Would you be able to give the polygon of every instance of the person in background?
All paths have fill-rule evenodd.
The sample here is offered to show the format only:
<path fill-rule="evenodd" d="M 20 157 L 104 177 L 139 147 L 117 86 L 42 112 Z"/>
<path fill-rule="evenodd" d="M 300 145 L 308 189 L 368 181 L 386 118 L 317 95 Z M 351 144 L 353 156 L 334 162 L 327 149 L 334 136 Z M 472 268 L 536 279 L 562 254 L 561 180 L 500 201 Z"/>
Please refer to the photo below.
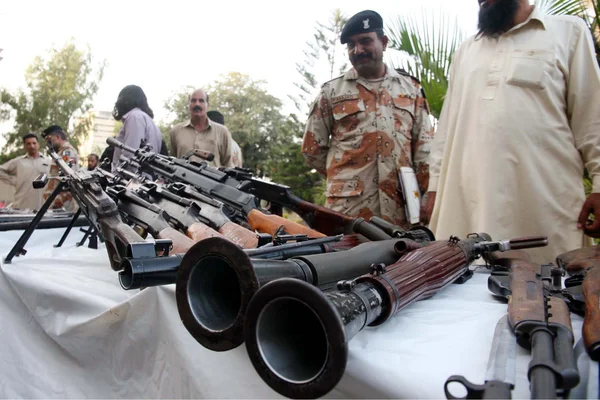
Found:
<path fill-rule="evenodd" d="M 98 163 L 99 159 L 98 155 L 94 153 L 90 153 L 92 154 L 89 154 L 88 159 L 87 169 L 88 171 L 92 171 L 98 167 Z"/>
<path fill-rule="evenodd" d="M 123 126 L 117 135 L 116 139 L 128 146 L 137 149 L 142 146 L 148 146 L 151 151 L 158 153 L 161 151 L 162 141 L 162 136 L 160 131 L 153 120 L 154 115 L 148 104 L 147 98 L 141 87 L 134 85 L 128 85 L 122 89 L 118 96 L 113 113 L 113 117 L 118 121 L 123 121 Z M 115 148 L 112 159 L 112 170 L 114 171 L 121 162 L 120 160 L 122 155 L 127 159 L 132 155 L 122 151 L 121 149 Z"/>
<path fill-rule="evenodd" d="M 207 151 L 214 154 L 214 159 L 211 163 L 194 156 L 189 159 L 197 161 L 205 161 L 211 166 L 220 167 L 233 167 L 232 156 L 231 150 L 233 145 L 233 140 L 229 131 L 225 126 L 211 121 L 207 116 L 207 112 L 209 105 L 209 100 L 208 96 L 203 89 L 197 89 L 191 94 L 189 103 L 190 119 L 174 126 L 171 132 L 170 136 L 173 154 L 176 157 L 181 158 L 189 152 L 197 149 Z"/>
<path fill-rule="evenodd" d="M 42 137 L 50 141 L 55 152 L 74 170 L 78 170 L 79 166 L 79 157 L 77 151 L 69 142 L 66 134 L 60 126 L 56 125 L 52 125 L 43 131 Z M 68 191 L 63 191 L 57 195 L 49 209 L 58 209 L 62 208 L 68 211 L 73 212 L 77 210 L 78 206 L 76 202 Z M 59 176 L 59 167 L 54 163 L 51 164 L 49 178 L 43 197 L 45 202 L 58 185 L 59 181 L 55 177 Z"/>
<path fill-rule="evenodd" d="M 23 136 L 23 145 L 27 154 L 15 158 L 5 163 L 0 166 L 0 181 L 15 187 L 14 201 L 11 204 L 11 208 L 39 210 L 43 202 L 43 190 L 33 188 L 32 183 L 40 174 L 48 174 L 50 170 L 50 159 L 39 152 L 39 144 L 37 136 L 33 132 Z"/>
<path fill-rule="evenodd" d="M 235 167 L 243 168 L 243 155 L 240 147 L 238 143 L 232 138 L 232 162 Z M 223 114 L 216 110 L 207 111 L 207 115 L 210 120 L 225 126 L 225 122 Z"/>

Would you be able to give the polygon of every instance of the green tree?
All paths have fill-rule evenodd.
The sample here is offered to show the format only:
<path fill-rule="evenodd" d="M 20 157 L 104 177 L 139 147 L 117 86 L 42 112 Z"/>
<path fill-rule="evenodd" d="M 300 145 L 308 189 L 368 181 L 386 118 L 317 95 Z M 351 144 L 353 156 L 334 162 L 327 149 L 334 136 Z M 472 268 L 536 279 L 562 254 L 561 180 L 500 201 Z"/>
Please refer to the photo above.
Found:
<path fill-rule="evenodd" d="M 21 137 L 28 132 L 39 132 L 49 125 L 58 124 L 70 132 L 69 141 L 76 147 L 91 127 L 92 121 L 91 116 L 79 120 L 77 124 L 73 124 L 76 117 L 81 117 L 92 108 L 92 100 L 97 92 L 106 64 L 105 60 L 94 66 L 90 48 L 79 50 L 71 39 L 60 48 L 51 49 L 45 57 L 37 56 L 27 70 L 25 74 L 26 89 L 10 93 L 5 90 L 0 91 L 0 121 L 14 120 L 14 127 L 5 137 L 7 142 L 4 152 L 5 156 L 15 156 L 22 153 L 21 146 Z"/>
<path fill-rule="evenodd" d="M 266 164 L 266 169 L 265 174 L 275 182 L 289 186 L 294 193 L 301 198 L 308 201 L 319 204 L 325 203 L 321 195 L 323 191 L 320 184 L 322 180 L 320 174 L 312 170 L 307 166 L 301 151 L 301 147 L 300 143 L 303 133 L 304 124 L 298 120 L 295 115 L 291 115 L 282 125 L 280 129 L 283 136 L 292 140 L 276 144 L 272 149 L 272 152 Z"/>
<path fill-rule="evenodd" d="M 244 159 L 244 166 L 252 170 L 257 176 L 262 177 L 266 172 L 266 166 L 277 145 L 291 141 L 290 130 L 286 128 L 287 117 L 282 114 L 282 102 L 264 89 L 265 82 L 252 80 L 249 76 L 236 72 L 232 72 L 220 77 L 206 88 L 210 98 L 210 108 L 221 112 L 224 116 L 226 125 L 241 148 Z"/>
<path fill-rule="evenodd" d="M 288 96 L 295 104 L 300 113 L 304 114 L 308 112 L 308 108 L 316 95 L 316 91 L 321 83 L 343 73 L 347 68 L 347 57 L 344 47 L 340 44 L 339 39 L 342 29 L 348 18 L 342 13 L 340 9 L 334 9 L 329 20 L 325 23 L 318 22 L 311 40 L 306 42 L 306 48 L 303 52 L 305 58 L 300 62 L 296 64 L 296 70 L 301 77 L 301 81 L 294 84 L 299 90 L 298 96 Z M 326 72 L 323 74 L 318 74 L 321 69 Z M 326 59 L 326 63 L 321 62 Z"/>

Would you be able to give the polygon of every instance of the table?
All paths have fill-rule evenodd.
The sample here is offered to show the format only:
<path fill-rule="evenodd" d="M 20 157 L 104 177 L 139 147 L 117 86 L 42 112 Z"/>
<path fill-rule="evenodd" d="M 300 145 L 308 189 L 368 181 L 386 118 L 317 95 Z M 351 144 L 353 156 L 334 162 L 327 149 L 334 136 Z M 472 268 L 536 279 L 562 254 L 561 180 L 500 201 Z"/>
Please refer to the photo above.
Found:
<path fill-rule="evenodd" d="M 127 291 L 120 287 L 116 273 L 110 268 L 104 243 L 97 250 L 74 246 L 83 234 L 73 231 L 62 248 L 52 248 L 65 230 L 61 228 L 35 231 L 26 247 L 29 253 L 0 266 L 0 351 L 3 362 L 0 368 L 0 398 L 282 398 L 264 383 L 253 369 L 243 345 L 229 352 L 219 353 L 205 349 L 191 337 L 180 321 L 176 306 L 174 285 Z M 383 325 L 363 330 L 350 343 L 349 361 L 344 377 L 328 398 L 444 398 L 443 384 L 450 375 L 460 374 L 475 383 L 483 383 L 495 324 L 506 313 L 507 305 L 491 296 L 487 289 L 487 271 L 478 269 L 471 280 L 461 285 L 451 285 L 430 299 L 412 304 Z M 598 397 L 598 365 L 585 356 L 580 358 L 580 373 L 589 377 L 579 396 L 591 398 Z M 513 398 L 529 398 L 527 367 L 530 358 L 528 352 L 519 348 L 517 354 L 517 380 Z M 4 258 L 23 231 L 0 232 L 0 255 Z M 571 315 L 576 341 L 581 337 L 582 318 Z"/>

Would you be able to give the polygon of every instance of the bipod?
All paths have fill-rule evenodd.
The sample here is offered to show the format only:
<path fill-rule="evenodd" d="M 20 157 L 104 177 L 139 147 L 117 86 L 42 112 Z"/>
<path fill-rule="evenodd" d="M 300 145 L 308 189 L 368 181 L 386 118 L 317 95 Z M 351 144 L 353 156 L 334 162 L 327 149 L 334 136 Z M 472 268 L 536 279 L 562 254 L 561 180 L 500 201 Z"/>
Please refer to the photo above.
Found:
<path fill-rule="evenodd" d="M 25 245 L 48 209 L 51 205 L 56 197 L 65 187 L 66 183 L 61 180 L 57 186 L 45 202 L 19 239 L 4 260 L 5 263 L 10 263 L 15 256 L 25 255 L 27 251 L 24 248 Z M 38 188 L 40 187 L 36 187 L 36 183 L 34 180 L 34 187 Z"/>
<path fill-rule="evenodd" d="M 78 209 L 66 229 L 58 243 L 53 246 L 56 248 L 61 247 L 63 244 L 74 225 L 81 213 L 81 208 L 78 208 Z"/>

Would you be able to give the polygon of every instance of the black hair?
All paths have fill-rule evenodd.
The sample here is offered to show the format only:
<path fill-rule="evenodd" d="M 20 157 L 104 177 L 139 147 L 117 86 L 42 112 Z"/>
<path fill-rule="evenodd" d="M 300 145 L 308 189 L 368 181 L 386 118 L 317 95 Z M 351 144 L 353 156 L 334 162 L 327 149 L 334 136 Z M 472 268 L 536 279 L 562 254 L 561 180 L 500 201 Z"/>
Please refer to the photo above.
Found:
<path fill-rule="evenodd" d="M 31 138 L 35 138 L 37 143 L 38 142 L 39 142 L 37 135 L 33 133 L 28 133 L 22 137 L 24 143 L 27 139 Z"/>
<path fill-rule="evenodd" d="M 95 157 L 97 162 L 98 160 L 99 162 L 99 157 L 98 155 L 94 153 L 90 153 L 88 156 L 88 160 L 91 157 Z"/>
<path fill-rule="evenodd" d="M 66 140 L 66 135 L 63 130 L 61 126 L 57 125 L 51 125 L 43 131 L 42 136 L 44 138 L 51 134 L 57 134 L 62 140 Z"/>
<path fill-rule="evenodd" d="M 123 116 L 136 107 L 140 109 L 153 119 L 154 115 L 148 104 L 147 98 L 143 90 L 138 85 L 128 85 L 121 90 L 118 96 L 113 112 L 113 117 L 117 120 L 121 120 Z"/>
<path fill-rule="evenodd" d="M 216 110 L 212 110 L 207 112 L 207 117 L 211 120 L 222 125 L 225 125 L 224 118 L 223 114 Z"/>

